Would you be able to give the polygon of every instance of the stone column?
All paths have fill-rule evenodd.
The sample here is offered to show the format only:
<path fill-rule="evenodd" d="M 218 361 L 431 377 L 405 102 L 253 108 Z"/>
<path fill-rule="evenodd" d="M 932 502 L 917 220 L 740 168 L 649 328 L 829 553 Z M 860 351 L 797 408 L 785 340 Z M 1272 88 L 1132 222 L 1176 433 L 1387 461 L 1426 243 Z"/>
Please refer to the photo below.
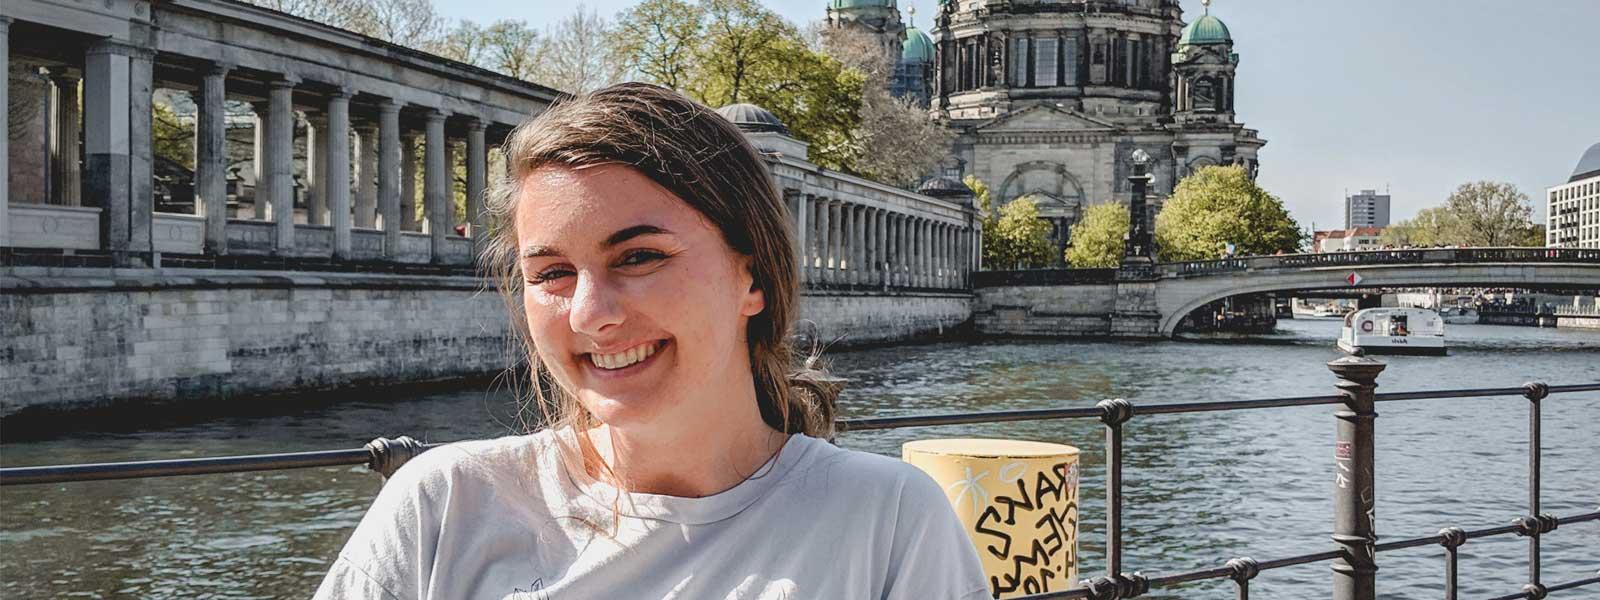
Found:
<path fill-rule="evenodd" d="M 487 187 L 487 146 L 485 136 L 487 123 L 474 117 L 469 123 L 466 144 L 466 221 L 468 225 L 468 234 L 472 239 L 475 252 L 480 251 L 487 240 L 486 218 L 483 213 L 484 197 Z"/>
<path fill-rule="evenodd" d="M 0 14 L 0 73 L 8 82 L 4 85 L 0 85 L 0 115 L 9 115 L 9 28 L 12 18 Z M 11 247 L 9 227 L 9 167 L 0 170 L 0 247 Z M 0 156 L 9 163 L 9 118 L 0 118 Z"/>
<path fill-rule="evenodd" d="M 128 250 L 134 252 L 149 252 L 153 250 L 154 187 L 153 158 L 153 51 L 143 48 L 133 48 L 128 57 L 129 93 L 128 107 L 129 173 L 129 231 Z"/>
<path fill-rule="evenodd" d="M 928 248 L 928 238 L 930 238 L 931 227 L 927 219 L 917 219 L 917 285 L 924 289 L 928 284 L 928 274 L 934 270 L 929 268 L 931 263 L 929 256 L 931 252 Z"/>
<path fill-rule="evenodd" d="M 793 196 L 796 233 L 796 258 L 799 275 L 802 284 L 811 283 L 812 275 L 810 268 L 809 249 L 810 236 L 808 229 L 810 225 L 809 212 L 810 214 L 809 197 L 805 194 L 797 191 Z"/>
<path fill-rule="evenodd" d="M 85 56 L 84 90 L 85 152 L 85 199 L 89 205 L 101 208 L 101 247 L 114 252 L 127 252 L 129 243 L 129 226 L 130 194 L 129 179 L 130 157 L 129 130 L 130 108 L 128 47 L 116 42 L 102 40 L 90 45 Z"/>
<path fill-rule="evenodd" d="M 826 201 L 813 195 L 808 194 L 808 209 L 812 216 L 810 230 L 810 246 L 807 258 L 807 268 L 811 270 L 813 283 L 822 283 L 826 281 L 821 265 L 825 261 L 827 238 Z"/>
<path fill-rule="evenodd" d="M 944 274 L 943 261 L 944 244 L 942 223 L 930 222 L 930 275 L 931 285 L 935 287 L 942 287 Z"/>
<path fill-rule="evenodd" d="M 891 224 L 893 229 L 893 234 L 891 242 L 893 246 L 893 264 L 891 280 L 891 285 L 900 285 L 904 282 L 902 273 L 905 263 L 905 238 L 904 215 L 894 214 Z"/>
<path fill-rule="evenodd" d="M 392 259 L 397 255 L 402 221 L 401 173 L 402 147 L 400 137 L 399 116 L 400 104 L 392 99 L 385 99 L 379 103 L 379 136 L 378 195 L 379 211 L 382 217 L 384 236 L 384 256 Z"/>
<path fill-rule="evenodd" d="M 51 152 L 53 204 L 65 206 L 81 206 L 81 178 L 79 148 L 79 139 L 81 131 L 81 116 L 79 106 L 80 80 L 62 70 L 51 77 L 55 90 L 53 98 L 55 120 L 51 138 Z"/>
<path fill-rule="evenodd" d="M 819 235 L 817 253 L 818 280 L 824 283 L 831 283 L 833 279 L 829 265 L 831 259 L 832 235 L 832 220 L 831 201 L 826 197 L 817 199 L 818 209 L 818 231 Z"/>
<path fill-rule="evenodd" d="M 337 260 L 348 260 L 351 256 L 352 245 L 351 228 L 351 208 L 350 129 L 349 106 L 353 91 L 341 87 L 333 91 L 328 100 L 324 147 L 320 154 L 325 157 L 321 164 L 325 169 L 322 187 L 331 218 L 333 244 L 332 255 Z"/>
<path fill-rule="evenodd" d="M 194 96 L 197 105 L 195 149 L 195 192 L 197 209 L 204 218 L 204 247 L 207 254 L 228 254 L 226 230 L 227 217 L 226 174 L 227 169 L 225 87 L 229 65 L 213 63 L 202 77 L 200 88 Z"/>
<path fill-rule="evenodd" d="M 863 248 L 865 256 L 861 282 L 867 284 L 876 284 L 879 257 L 875 224 L 879 209 L 867 206 L 864 210 L 864 244 Z"/>
<path fill-rule="evenodd" d="M 838 225 L 839 233 L 836 258 L 836 282 L 844 284 L 850 284 L 855 266 L 855 262 L 851 254 L 855 245 L 852 237 L 853 205 L 843 202 L 839 202 L 837 208 Z"/>
<path fill-rule="evenodd" d="M 306 224 L 311 225 L 327 225 L 324 218 L 327 208 L 325 191 L 327 175 L 326 155 L 327 119 L 325 115 L 316 115 L 308 114 L 306 120 L 306 181 L 305 190 Z"/>
<path fill-rule="evenodd" d="M 447 133 L 443 147 L 444 153 L 444 182 L 445 190 L 442 215 L 446 227 L 445 232 L 447 237 L 455 235 L 456 225 L 454 213 L 455 183 L 454 176 L 456 163 L 458 158 L 457 144 Z"/>
<path fill-rule="evenodd" d="M 869 263 L 867 255 L 867 231 L 865 225 L 865 220 L 867 213 L 866 206 L 853 206 L 852 223 L 853 227 L 852 240 L 853 251 L 852 256 L 852 284 L 866 283 L 869 272 Z"/>
<path fill-rule="evenodd" d="M 401 212 L 401 229 L 405 231 L 420 231 L 420 225 L 417 219 L 417 172 L 419 165 L 416 151 L 419 143 L 419 135 L 414 132 L 407 132 L 402 135 L 401 152 L 400 206 Z"/>
<path fill-rule="evenodd" d="M 292 91 L 298 80 L 291 78 L 280 78 L 269 82 L 268 118 L 263 165 L 265 172 L 265 185 L 275 227 L 275 253 L 291 253 L 295 246 L 293 203 L 294 198 L 293 159 L 294 116 L 292 102 Z"/>
<path fill-rule="evenodd" d="M 379 192 L 378 188 L 379 150 L 378 129 L 370 124 L 364 124 L 356 128 L 357 157 L 355 175 L 354 202 L 354 226 L 372 230 L 376 226 L 376 216 Z"/>
<path fill-rule="evenodd" d="M 438 263 L 444 259 L 448 218 L 447 213 L 448 177 L 445 147 L 447 141 L 445 135 L 445 113 L 435 109 L 426 113 L 424 161 L 424 211 L 430 238 L 431 262 Z"/>
<path fill-rule="evenodd" d="M 829 200 L 829 255 L 831 262 L 830 281 L 834 283 L 841 283 L 846 282 L 842 271 L 845 261 L 843 253 L 844 247 L 844 202 Z"/>
<path fill-rule="evenodd" d="M 253 149 L 253 163 L 255 187 L 252 198 L 254 218 L 258 220 L 267 220 L 267 206 L 270 202 L 270 192 L 266 184 L 267 176 L 265 159 L 267 154 L 266 149 L 267 130 L 270 129 L 270 112 L 265 102 L 258 102 L 252 104 L 254 114 Z"/>
<path fill-rule="evenodd" d="M 876 260 L 877 276 L 874 283 L 881 286 L 887 283 L 889 251 L 886 235 L 887 235 L 886 224 L 888 213 L 883 210 L 878 210 L 875 215 L 874 223 L 875 229 L 875 248 L 878 254 Z"/>

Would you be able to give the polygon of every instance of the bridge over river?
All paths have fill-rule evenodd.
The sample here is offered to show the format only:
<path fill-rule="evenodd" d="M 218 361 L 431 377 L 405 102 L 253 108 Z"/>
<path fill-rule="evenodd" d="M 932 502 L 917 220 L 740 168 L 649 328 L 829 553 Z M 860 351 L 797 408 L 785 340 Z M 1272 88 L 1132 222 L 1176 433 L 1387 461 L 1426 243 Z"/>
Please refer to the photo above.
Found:
<path fill-rule="evenodd" d="M 1528 248 L 1445 248 L 1264 256 L 1205 261 L 1161 263 L 1141 268 L 1059 269 L 978 272 L 974 278 L 974 319 L 977 331 L 989 335 L 1172 337 L 1185 316 L 1210 302 L 1244 294 L 1427 287 L 1501 287 L 1594 294 L 1600 287 L 1600 250 Z"/>

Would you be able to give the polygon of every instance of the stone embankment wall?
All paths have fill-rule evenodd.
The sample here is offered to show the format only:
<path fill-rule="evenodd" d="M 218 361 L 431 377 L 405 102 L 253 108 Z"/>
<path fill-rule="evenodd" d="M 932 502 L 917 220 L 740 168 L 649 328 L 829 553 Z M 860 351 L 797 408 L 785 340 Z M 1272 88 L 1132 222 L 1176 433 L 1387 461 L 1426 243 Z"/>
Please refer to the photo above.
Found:
<path fill-rule="evenodd" d="M 1600 330 L 1600 316 L 1558 316 L 1556 320 L 1556 327 L 1563 328 L 1569 328 L 1592 329 Z"/>
<path fill-rule="evenodd" d="M 1158 337 L 1161 314 L 1155 309 L 1156 295 L 1155 284 L 1148 281 L 1064 286 L 1039 286 L 1017 285 L 977 288 L 973 304 L 974 329 L 983 336 L 1091 337 L 1147 338 Z"/>
<path fill-rule="evenodd" d="M 380 385 L 421 383 L 493 374 L 510 364 L 507 317 L 501 297 L 477 278 L 338 273 L 15 268 L 0 271 L 0 417 L 35 410 L 56 411 L 168 401 L 229 402 L 251 397 Z M 802 299 L 802 317 L 815 323 L 816 338 L 834 348 L 955 335 L 970 318 L 970 296 L 963 294 L 909 294 L 890 296 L 823 294 Z"/>

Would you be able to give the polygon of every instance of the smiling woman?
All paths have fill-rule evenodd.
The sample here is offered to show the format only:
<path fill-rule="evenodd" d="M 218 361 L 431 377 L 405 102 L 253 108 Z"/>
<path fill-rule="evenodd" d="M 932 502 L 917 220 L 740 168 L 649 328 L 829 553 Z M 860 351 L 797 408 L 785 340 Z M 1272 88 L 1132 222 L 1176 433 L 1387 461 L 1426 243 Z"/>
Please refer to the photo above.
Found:
<path fill-rule="evenodd" d="M 624 83 L 568 100 L 519 127 L 506 146 L 511 177 L 487 203 L 496 235 L 481 259 L 498 281 L 525 352 L 529 402 L 542 411 L 545 428 L 526 435 L 448 445 L 413 459 L 388 481 L 318 590 L 318 598 L 686 598 L 973 599 L 990 597 L 977 556 L 941 489 L 921 471 L 896 460 L 831 446 L 837 388 L 790 347 L 798 300 L 797 266 L 788 215 L 760 157 L 733 125 L 708 109 L 662 87 Z"/>

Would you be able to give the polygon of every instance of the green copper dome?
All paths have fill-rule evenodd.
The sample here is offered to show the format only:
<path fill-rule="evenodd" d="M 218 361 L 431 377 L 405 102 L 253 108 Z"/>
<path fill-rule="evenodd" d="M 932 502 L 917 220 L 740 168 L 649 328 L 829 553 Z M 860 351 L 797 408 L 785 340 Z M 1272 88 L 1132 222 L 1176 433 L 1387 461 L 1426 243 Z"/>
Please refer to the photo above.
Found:
<path fill-rule="evenodd" d="M 1219 19 L 1209 14 L 1205 14 L 1195 21 L 1186 26 L 1182 31 L 1179 44 L 1201 44 L 1232 43 L 1231 35 L 1225 24 Z"/>
<path fill-rule="evenodd" d="M 908 27 L 905 32 L 905 36 L 901 58 L 903 62 L 931 63 L 934 59 L 934 46 L 933 42 L 928 34 L 915 27 Z"/>
<path fill-rule="evenodd" d="M 896 4 L 895 0 L 830 0 L 829 4 L 832 9 L 880 8 L 895 8 Z"/>

